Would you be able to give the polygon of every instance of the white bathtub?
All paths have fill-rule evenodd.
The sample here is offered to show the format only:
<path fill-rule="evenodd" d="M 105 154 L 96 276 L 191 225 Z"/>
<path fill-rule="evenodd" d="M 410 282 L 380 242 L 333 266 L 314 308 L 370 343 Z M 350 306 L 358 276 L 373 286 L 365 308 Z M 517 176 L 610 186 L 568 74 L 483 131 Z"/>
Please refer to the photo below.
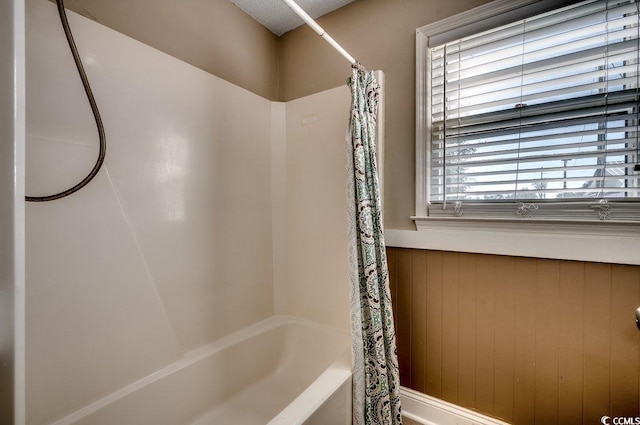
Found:
<path fill-rule="evenodd" d="M 114 425 L 289 425 L 295 424 L 316 425 L 346 425 L 351 423 L 351 397 L 350 342 L 348 334 L 316 324 L 287 317 L 276 316 L 187 354 L 183 359 L 145 378 L 83 408 L 51 424 Z"/>

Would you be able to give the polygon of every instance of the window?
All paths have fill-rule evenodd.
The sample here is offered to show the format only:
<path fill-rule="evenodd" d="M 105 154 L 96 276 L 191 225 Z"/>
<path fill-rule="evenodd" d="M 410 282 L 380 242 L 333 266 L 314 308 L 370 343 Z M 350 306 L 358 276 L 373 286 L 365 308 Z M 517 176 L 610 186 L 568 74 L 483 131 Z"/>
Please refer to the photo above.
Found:
<path fill-rule="evenodd" d="M 480 19 L 469 12 L 455 28 L 450 22 L 418 29 L 418 103 L 417 216 L 432 217 L 623 222 L 640 221 L 639 100 L 640 66 L 640 27 L 638 2 L 631 0 L 590 0 L 566 6 L 564 2 L 501 1 L 493 3 L 502 13 L 495 18 L 487 7 L 487 19 Z"/>

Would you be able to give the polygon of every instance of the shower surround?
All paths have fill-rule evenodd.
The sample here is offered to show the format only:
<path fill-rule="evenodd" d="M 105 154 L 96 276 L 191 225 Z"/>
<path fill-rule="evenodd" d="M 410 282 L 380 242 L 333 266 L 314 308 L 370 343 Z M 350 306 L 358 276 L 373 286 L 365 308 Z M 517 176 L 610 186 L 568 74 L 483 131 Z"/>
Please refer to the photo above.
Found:
<path fill-rule="evenodd" d="M 276 315 L 292 315 L 346 331 L 348 327 L 348 278 L 346 268 L 344 140 L 349 104 L 348 89 L 343 87 L 286 103 L 272 102 L 69 11 L 70 24 L 103 118 L 108 143 L 104 168 L 85 189 L 61 201 L 27 205 L 27 424 L 49 424 L 173 364 L 198 349 Z M 86 174 L 98 155 L 96 130 L 52 3 L 44 0 L 27 1 L 27 194 L 40 195 L 62 190 Z"/>

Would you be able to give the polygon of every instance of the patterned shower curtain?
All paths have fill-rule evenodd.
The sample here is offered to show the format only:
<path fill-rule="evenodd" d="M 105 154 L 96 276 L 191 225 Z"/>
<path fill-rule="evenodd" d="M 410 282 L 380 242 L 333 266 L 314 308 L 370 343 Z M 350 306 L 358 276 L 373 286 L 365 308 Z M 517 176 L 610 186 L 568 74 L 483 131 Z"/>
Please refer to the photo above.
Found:
<path fill-rule="evenodd" d="M 376 125 L 379 88 L 372 71 L 364 71 L 360 65 L 354 65 L 349 84 L 352 96 L 350 127 L 347 135 L 348 149 L 347 201 L 349 218 L 349 265 L 351 285 L 351 320 L 354 382 L 353 425 L 401 425 L 400 388 L 394 326 L 381 212 L 381 204 L 376 161 Z"/>

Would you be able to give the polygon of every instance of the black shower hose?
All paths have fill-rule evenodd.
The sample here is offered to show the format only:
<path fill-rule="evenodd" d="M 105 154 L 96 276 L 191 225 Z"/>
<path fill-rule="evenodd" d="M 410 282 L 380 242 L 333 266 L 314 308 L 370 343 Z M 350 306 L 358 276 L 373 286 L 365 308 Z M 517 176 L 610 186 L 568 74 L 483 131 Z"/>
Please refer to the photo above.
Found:
<path fill-rule="evenodd" d="M 57 7 L 62 25 L 81 80 L 95 120 L 99 136 L 99 152 L 97 160 L 93 168 L 85 178 L 74 186 L 61 192 L 52 195 L 42 196 L 25 196 L 26 201 L 37 202 L 53 201 L 70 195 L 81 189 L 85 186 L 96 176 L 104 162 L 106 151 L 106 140 L 102 120 L 87 77 L 75 44 L 71 30 L 69 26 L 63 2 L 63 0 L 56 0 Z"/>

